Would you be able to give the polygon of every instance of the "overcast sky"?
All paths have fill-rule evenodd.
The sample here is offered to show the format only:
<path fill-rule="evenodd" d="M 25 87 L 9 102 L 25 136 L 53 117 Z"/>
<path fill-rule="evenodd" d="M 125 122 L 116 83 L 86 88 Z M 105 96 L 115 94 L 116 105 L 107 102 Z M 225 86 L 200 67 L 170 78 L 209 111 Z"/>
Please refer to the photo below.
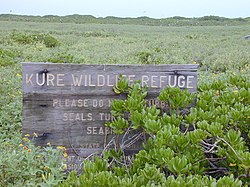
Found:
<path fill-rule="evenodd" d="M 146 16 L 154 18 L 163 18 L 176 16 L 193 17 L 199 17 L 211 15 L 233 18 L 243 17 L 241 18 L 250 17 L 250 0 L 0 0 L 0 14 L 6 14 L 37 15 L 70 15 L 74 14 L 87 15 L 92 15 L 96 17 L 116 16 L 119 17 L 135 17 Z"/>

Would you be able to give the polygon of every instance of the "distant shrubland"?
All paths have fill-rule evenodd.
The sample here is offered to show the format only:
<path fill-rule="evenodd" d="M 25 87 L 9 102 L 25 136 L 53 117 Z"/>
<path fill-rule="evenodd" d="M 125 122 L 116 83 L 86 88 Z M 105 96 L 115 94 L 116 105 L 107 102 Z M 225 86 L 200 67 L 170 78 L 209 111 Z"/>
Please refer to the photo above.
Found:
<path fill-rule="evenodd" d="M 39 16 L 15 15 L 11 14 L 0 14 L 0 21 L 14 21 L 37 22 L 48 22 L 69 23 L 73 23 L 82 24 L 86 23 L 107 24 L 127 24 L 140 25 L 163 26 L 206 26 L 219 25 L 223 26 L 248 24 L 250 23 L 250 17 L 244 18 L 228 18 L 216 16 L 209 16 L 189 18 L 178 16 L 166 18 L 162 18 L 158 19 L 147 17 L 146 16 L 134 18 L 128 17 L 124 18 L 109 16 L 104 18 L 102 17 L 96 17 L 89 15 L 80 15 L 76 14 L 72 15 L 62 16 L 51 15 Z"/>

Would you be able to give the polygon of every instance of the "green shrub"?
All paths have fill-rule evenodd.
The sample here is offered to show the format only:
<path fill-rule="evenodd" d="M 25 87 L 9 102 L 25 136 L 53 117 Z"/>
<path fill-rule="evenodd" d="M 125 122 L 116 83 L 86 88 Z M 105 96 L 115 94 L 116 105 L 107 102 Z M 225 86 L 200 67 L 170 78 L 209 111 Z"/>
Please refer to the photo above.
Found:
<path fill-rule="evenodd" d="M 62 53 L 57 53 L 53 55 L 53 56 L 48 59 L 48 62 L 59 63 L 72 63 L 74 60 L 74 56 L 66 52 L 60 52 Z"/>
<path fill-rule="evenodd" d="M 7 66 L 15 64 L 14 57 L 15 59 L 15 55 L 11 52 L 7 50 L 0 49 L 0 66 Z"/>
<path fill-rule="evenodd" d="M 22 108 L 21 99 L 22 95 L 21 88 L 21 81 L 22 77 L 21 74 L 21 70 L 19 67 L 13 66 L 9 66 L 5 67 L 2 67 L 6 70 L 0 73 L 0 107 L 0 141 L 5 139 L 15 137 L 18 133 L 20 136 L 21 130 L 21 112 Z"/>
<path fill-rule="evenodd" d="M 152 54 L 149 52 L 141 52 L 136 55 L 137 56 L 139 57 L 139 63 L 144 64 L 151 64 L 153 60 L 152 58 L 153 58 Z"/>
<path fill-rule="evenodd" d="M 25 135 L 27 136 L 23 140 L 24 144 L 17 142 L 21 142 L 19 138 L 15 138 L 10 141 L 6 139 L 5 141 L 1 140 L 1 144 L 0 146 L 1 150 L 0 161 L 0 186 L 53 186 L 59 183 L 63 179 L 64 175 L 63 173 L 64 165 L 62 161 L 62 155 L 59 150 L 56 150 L 49 146 L 42 149 L 31 144 L 28 139 L 29 135 Z"/>
<path fill-rule="evenodd" d="M 101 32 L 97 31 L 93 31 L 91 32 L 87 32 L 83 33 L 83 36 L 86 37 L 96 37 L 105 38 L 110 37 L 114 37 L 117 35 L 114 33 L 102 31 Z"/>
<path fill-rule="evenodd" d="M 14 32 L 11 34 L 11 39 L 20 44 L 32 44 L 34 41 L 33 35 L 31 35 L 24 33 L 26 34 Z"/>
<path fill-rule="evenodd" d="M 14 32 L 11 35 L 11 39 L 20 44 L 26 44 L 24 45 L 30 44 L 34 44 L 38 42 L 40 42 L 44 44 L 47 48 L 51 48 L 59 46 L 60 42 L 55 38 L 52 36 L 48 34 L 26 34 Z"/>
<path fill-rule="evenodd" d="M 112 25 L 99 26 L 78 25 L 79 31 L 75 31 L 72 24 L 65 24 L 64 29 L 59 31 L 54 23 L 33 23 L 30 30 L 30 22 L 16 22 L 12 20 L 1 25 L 0 46 L 0 113 L 0 137 L 1 163 L 0 174 L 2 170 L 7 173 L 0 186 L 28 186 L 30 180 L 33 186 L 46 185 L 39 172 L 34 175 L 27 176 L 29 165 L 26 158 L 31 158 L 32 168 L 46 165 L 32 156 L 44 153 L 45 157 L 54 161 L 47 150 L 36 150 L 32 145 L 28 146 L 33 152 L 28 153 L 28 149 L 20 146 L 22 98 L 21 85 L 21 70 L 18 61 L 39 61 L 70 62 L 99 63 L 133 63 L 138 62 L 142 64 L 175 63 L 200 63 L 198 92 L 195 96 L 196 100 L 196 106 L 186 110 L 176 105 L 174 95 L 175 91 L 180 98 L 185 94 L 176 89 L 165 91 L 167 95 L 171 94 L 172 101 L 167 98 L 166 102 L 173 106 L 171 111 L 164 112 L 154 107 L 144 107 L 144 96 L 146 92 L 137 87 L 127 102 L 123 100 L 114 101 L 112 105 L 112 113 L 117 119 L 115 123 L 109 124 L 117 133 L 127 132 L 133 128 L 148 137 L 144 142 L 143 149 L 131 159 L 131 163 L 124 161 L 123 149 L 108 150 L 99 161 L 86 161 L 84 168 L 87 174 L 83 173 L 79 176 L 73 173 L 59 185 L 69 186 L 69 178 L 72 186 L 183 186 L 249 186 L 249 150 L 250 146 L 249 113 L 249 40 L 244 39 L 246 27 L 240 25 L 236 27 L 207 27 L 205 33 L 203 27 L 184 28 L 170 27 L 166 28 L 158 27 L 125 26 L 119 25 L 115 30 Z M 162 19 L 160 24 L 175 24 L 177 20 L 181 25 L 188 20 L 181 21 L 174 18 L 171 23 Z M 115 89 L 116 93 L 128 92 L 129 87 L 125 85 Z M 60 172 L 54 179 L 58 182 L 50 182 L 51 186 L 62 180 Z M 70 46 L 71 52 L 56 52 L 58 45 L 64 51 Z M 26 174 L 20 173 L 20 165 Z M 18 165 L 20 154 L 23 160 Z M 50 31 L 46 30 L 48 25 L 50 24 Z M 59 163 L 56 168 L 62 168 Z M 213 22 L 207 20 L 208 25 Z M 190 21 L 190 25 L 197 24 Z M 61 42 L 57 38 L 64 38 Z M 12 162 L 16 169 L 11 166 Z M 17 182 L 13 183 L 14 178 Z"/>
<path fill-rule="evenodd" d="M 59 45 L 59 41 L 50 35 L 44 35 L 43 40 L 42 40 L 46 47 L 51 48 L 55 47 Z"/>
<path fill-rule="evenodd" d="M 240 74 L 223 82 L 219 80 L 203 85 L 198 89 L 203 91 L 196 94 L 196 95 L 183 91 L 178 88 L 166 88 L 160 92 L 159 99 L 167 103 L 167 108 L 172 108 L 172 112 L 164 113 L 159 109 L 147 106 L 145 99 L 147 93 L 146 89 L 141 87 L 139 81 L 128 87 L 128 81 L 122 79 L 113 90 L 119 94 L 127 94 L 126 100 L 114 100 L 112 103 L 111 112 L 114 117 L 114 120 L 105 124 L 119 134 L 128 133 L 130 129 L 135 129 L 144 134 L 143 136 L 137 135 L 144 140 L 143 149 L 133 156 L 132 162 L 127 162 L 124 153 L 129 144 L 133 144 L 137 141 L 131 138 L 129 142 L 115 142 L 121 147 L 116 149 L 108 148 L 104 153 L 103 158 L 97 158 L 93 161 L 85 161 L 83 165 L 83 173 L 78 176 L 73 173 L 63 182 L 59 186 L 140 186 L 221 186 L 245 186 L 249 185 L 250 173 L 250 155 L 248 145 L 249 139 L 242 134 L 241 131 L 246 132 L 245 128 L 249 121 L 249 117 L 244 117 L 243 114 L 249 115 L 249 104 L 248 93 L 241 94 L 240 89 L 245 86 L 244 79 Z M 196 96 L 197 103 L 195 107 L 187 108 L 194 100 Z M 185 113 L 179 112 L 183 109 L 187 110 Z M 237 93 L 231 90 L 237 88 Z M 241 80 L 241 83 L 235 80 Z M 236 112 L 240 110 L 239 114 Z"/>
<path fill-rule="evenodd" d="M 1 91 L 0 100 L 0 151 L 0 186 L 54 186 L 64 178 L 63 170 L 65 166 L 62 159 L 62 155 L 61 151 L 52 149 L 52 147 L 39 148 L 30 143 L 28 139 L 31 135 L 22 140 L 21 136 L 22 124 L 22 103 L 21 80 L 22 78 L 20 64 L 19 66 L 3 67 L 5 70 L 0 72 L 0 93 Z"/>

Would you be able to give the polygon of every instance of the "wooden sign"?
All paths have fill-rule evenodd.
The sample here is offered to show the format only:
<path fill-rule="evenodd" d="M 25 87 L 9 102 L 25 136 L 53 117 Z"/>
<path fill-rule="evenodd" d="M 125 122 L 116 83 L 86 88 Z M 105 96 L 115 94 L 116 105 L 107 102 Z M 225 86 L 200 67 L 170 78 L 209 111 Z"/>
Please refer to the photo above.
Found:
<path fill-rule="evenodd" d="M 112 89 L 116 84 L 120 75 L 128 79 L 130 84 L 140 79 L 142 86 L 148 86 L 148 99 L 150 103 L 161 105 L 156 99 L 160 90 L 166 87 L 174 87 L 187 88 L 191 92 L 196 92 L 197 88 L 197 65 L 99 65 L 83 65 L 65 64 L 43 63 L 22 63 L 23 69 L 23 135 L 36 133 L 39 136 L 34 139 L 36 145 L 45 146 L 48 142 L 53 146 L 62 146 L 66 147 L 71 160 L 77 159 L 89 156 L 94 153 L 100 153 L 111 139 L 114 136 L 112 130 L 104 126 L 105 122 L 112 120 L 110 112 L 111 101 L 123 97 L 115 94 Z M 131 152 L 138 149 L 138 147 L 131 147 L 126 150 Z"/>

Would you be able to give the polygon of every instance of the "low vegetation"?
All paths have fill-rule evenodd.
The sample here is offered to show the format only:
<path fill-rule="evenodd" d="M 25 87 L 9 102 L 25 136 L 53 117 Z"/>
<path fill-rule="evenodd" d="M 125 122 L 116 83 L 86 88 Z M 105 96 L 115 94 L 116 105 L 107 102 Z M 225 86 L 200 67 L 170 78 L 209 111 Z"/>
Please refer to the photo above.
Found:
<path fill-rule="evenodd" d="M 67 186 L 81 184 L 87 186 L 100 186 L 104 185 L 111 186 L 152 186 L 156 185 L 165 186 L 240 186 L 249 185 L 250 159 L 249 147 L 250 149 L 250 135 L 248 127 L 250 110 L 249 106 L 249 82 L 245 82 L 246 77 L 239 75 L 234 75 L 223 81 L 217 80 L 201 86 L 198 94 L 191 94 L 186 90 L 183 91 L 178 88 L 166 88 L 161 91 L 158 98 L 159 100 L 167 103 L 168 109 L 167 114 L 154 106 L 147 107 L 145 98 L 147 93 L 145 88 L 141 88 L 139 83 L 135 83 L 129 88 L 128 81 L 122 80 L 116 90 L 127 93 L 127 100 L 113 100 L 111 113 L 115 117 L 114 121 L 105 124 L 112 128 L 113 132 L 120 134 L 127 134 L 134 129 L 138 131 L 137 136 L 129 141 L 110 144 L 110 150 L 106 151 L 102 158 L 94 158 L 94 162 L 86 160 L 83 168 L 84 172 L 78 178 L 76 174 L 71 174 L 60 186 Z M 144 142 L 143 149 L 130 160 L 127 160 L 124 152 L 127 146 L 136 143 L 139 137 L 145 137 Z M 194 100 L 196 98 L 196 107 L 192 107 L 187 113 L 187 108 Z M 115 145 L 121 145 L 118 150 Z"/>
<path fill-rule="evenodd" d="M 110 16 L 104 18 L 100 17 L 99 18 L 89 15 L 77 15 L 79 14 L 64 16 L 47 15 L 45 16 L 30 16 L 22 15 L 2 14 L 0 16 L 0 20 L 7 21 L 12 20 L 20 22 L 43 22 L 64 23 L 87 24 L 117 24 L 122 25 L 126 24 L 139 25 L 162 26 L 211 26 L 218 25 L 222 26 L 237 25 L 249 25 L 250 17 L 244 18 L 228 18 L 216 16 L 206 16 L 198 18 L 189 18 L 178 16 L 167 18 L 156 19 L 144 16 L 143 17 L 133 18 L 128 17 L 126 18 L 122 18 Z"/>
<path fill-rule="evenodd" d="M 148 18 L 128 19 L 121 19 L 123 24 L 99 24 L 110 20 L 121 21 L 116 18 L 95 18 L 90 16 L 85 19 L 79 16 L 58 17 L 54 16 L 36 17 L 0 15 L 0 142 L 0 186 L 174 186 L 250 186 L 250 133 L 249 129 L 250 119 L 250 74 L 249 63 L 250 59 L 249 48 L 250 40 L 244 38 L 249 32 L 249 18 L 235 20 L 213 17 L 196 18 L 201 26 L 191 26 L 194 20 L 176 17 L 171 19 L 179 22 L 179 26 L 183 23 L 184 27 L 171 27 L 167 24 L 160 25 L 160 20 L 152 20 Z M 127 100 L 115 100 L 112 105 L 112 113 L 115 117 L 115 121 L 105 124 L 119 134 L 132 130 L 138 131 L 138 136 L 145 135 L 143 149 L 130 160 L 124 160 L 124 147 L 114 150 L 110 147 L 102 156 L 85 160 L 83 166 L 83 173 L 78 176 L 74 171 L 67 175 L 63 172 L 66 166 L 63 157 L 67 157 L 63 147 L 53 148 L 49 145 L 42 148 L 36 147 L 30 142 L 36 134 L 21 136 L 22 130 L 22 92 L 21 85 L 22 77 L 21 62 L 32 62 L 38 62 L 104 64 L 181 64 L 192 63 L 199 64 L 198 81 L 198 91 L 194 95 L 176 88 L 162 90 L 158 98 L 168 104 L 168 112 L 163 112 L 158 108 L 145 106 L 145 98 L 147 94 L 147 90 L 136 83 L 129 87 L 126 80 L 122 80 L 118 87 L 113 89 L 118 93 L 127 92 Z M 195 106 L 187 108 L 194 99 L 196 102 Z M 130 118 L 125 118 L 124 113 L 129 114 Z"/>

